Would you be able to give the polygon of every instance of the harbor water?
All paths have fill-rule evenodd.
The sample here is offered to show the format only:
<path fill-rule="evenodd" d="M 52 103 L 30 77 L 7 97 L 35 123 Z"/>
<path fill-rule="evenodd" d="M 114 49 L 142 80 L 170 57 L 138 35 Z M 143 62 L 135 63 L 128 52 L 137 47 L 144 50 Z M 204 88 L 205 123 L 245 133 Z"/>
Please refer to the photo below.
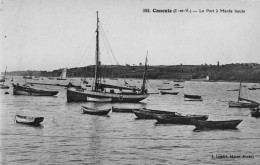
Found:
<path fill-rule="evenodd" d="M 236 101 L 238 97 L 238 91 L 226 91 L 240 87 L 238 82 L 195 82 L 191 81 L 179 82 L 185 88 L 174 88 L 173 85 L 177 83 L 169 80 L 170 84 L 164 85 L 162 80 L 149 80 L 147 86 L 149 92 L 154 93 L 144 100 L 139 103 L 134 104 L 126 103 L 67 103 L 66 96 L 66 90 L 64 87 L 52 86 L 43 86 L 35 85 L 34 87 L 56 90 L 60 91 L 58 95 L 49 97 L 25 96 L 21 96 L 13 95 L 10 79 L 5 84 L 10 85 L 10 89 L 5 90 L 1 89 L 0 101 L 1 151 L 0 164 L 94 164 L 214 164 L 258 164 L 260 161 L 260 119 L 251 117 L 249 108 L 228 108 L 228 101 L 232 100 Z M 99 116 L 82 114 L 81 109 L 82 105 L 100 109 L 110 108 L 113 106 L 127 108 L 137 108 L 142 107 L 159 110 L 173 111 L 185 114 L 198 114 L 209 115 L 209 120 L 221 120 L 244 119 L 235 130 L 196 130 L 194 125 L 157 124 L 155 120 L 137 120 L 135 115 L 130 113 L 119 113 L 111 112 L 106 116 Z M 28 116 L 43 116 L 44 120 L 41 125 L 37 127 L 18 124 L 14 122 L 14 116 L 17 114 Z M 242 91 L 243 96 L 252 100 L 260 102 L 260 90 L 247 90 L 254 83 L 243 83 L 247 86 Z M 43 78 L 39 80 L 27 80 L 27 82 L 37 82 L 59 84 L 67 84 L 71 82 L 76 85 L 80 84 L 80 78 L 76 78 L 60 81 Z M 166 87 L 173 87 L 172 91 L 179 91 L 179 95 L 164 95 L 156 94 L 158 87 Z M 197 94 L 202 96 L 203 101 L 184 101 L 184 94 Z M 125 80 L 131 85 L 141 86 L 141 80 L 133 79 Z M 124 79 L 114 80 L 106 79 L 109 84 L 119 83 L 123 84 Z M 21 77 L 14 77 L 14 83 L 21 83 L 25 81 Z M 4 93 L 9 91 L 9 95 Z"/>

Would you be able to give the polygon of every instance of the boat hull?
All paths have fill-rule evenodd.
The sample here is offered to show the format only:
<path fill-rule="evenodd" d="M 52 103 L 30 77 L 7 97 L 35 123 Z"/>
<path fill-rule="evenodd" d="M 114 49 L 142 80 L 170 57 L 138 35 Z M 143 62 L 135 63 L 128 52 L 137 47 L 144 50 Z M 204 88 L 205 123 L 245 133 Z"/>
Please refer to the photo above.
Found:
<path fill-rule="evenodd" d="M 192 124 L 195 125 L 196 129 L 234 129 L 243 121 L 241 120 L 236 120 L 220 121 L 205 121 L 195 120 L 191 120 Z"/>
<path fill-rule="evenodd" d="M 87 107 L 83 106 L 81 107 L 82 111 L 83 114 L 96 115 L 107 115 L 110 111 L 112 109 L 107 109 L 101 110 L 91 109 Z"/>
<path fill-rule="evenodd" d="M 111 99 L 111 102 L 118 102 L 131 103 L 135 103 L 139 102 L 143 100 L 149 96 L 148 94 L 138 94 L 134 95 L 128 94 L 107 93 L 103 92 L 90 91 L 86 90 L 85 91 L 79 90 L 74 89 L 76 88 L 68 88 L 67 91 L 67 102 L 86 102 L 88 101 L 88 97 L 95 98 L 104 98 Z"/>
<path fill-rule="evenodd" d="M 13 84 L 13 95 L 20 95 L 35 96 L 53 96 L 58 94 L 58 91 L 53 91 L 39 90 L 27 87 L 23 87 L 18 85 Z"/>
<path fill-rule="evenodd" d="M 229 103 L 229 107 L 242 108 L 254 108 L 259 106 L 259 104 L 253 103 L 239 102 L 230 101 Z"/>
<path fill-rule="evenodd" d="M 112 112 L 123 113 L 133 113 L 134 110 L 138 110 L 139 109 L 131 108 L 121 108 L 113 107 L 112 105 Z"/>
<path fill-rule="evenodd" d="M 44 119 L 44 117 L 30 117 L 18 115 L 16 115 L 15 118 L 16 123 L 31 125 L 38 126 L 36 125 L 40 125 L 40 124 Z"/>
<path fill-rule="evenodd" d="M 160 91 L 161 95 L 169 94 L 170 95 L 176 95 L 180 92 L 170 92 L 164 91 Z"/>
<path fill-rule="evenodd" d="M 155 119 L 154 116 L 154 115 L 159 114 L 164 114 L 175 115 L 176 113 L 177 112 L 165 111 L 157 110 L 153 110 L 142 108 L 144 109 L 133 110 L 134 114 L 136 115 L 138 119 Z"/>
<path fill-rule="evenodd" d="M 192 125 L 191 119 L 192 121 L 192 119 L 199 120 L 206 120 L 208 119 L 208 115 L 188 115 L 184 116 L 180 115 L 166 115 L 156 114 L 158 115 L 154 115 L 154 117 L 158 122 L 160 124 L 177 124 Z"/>

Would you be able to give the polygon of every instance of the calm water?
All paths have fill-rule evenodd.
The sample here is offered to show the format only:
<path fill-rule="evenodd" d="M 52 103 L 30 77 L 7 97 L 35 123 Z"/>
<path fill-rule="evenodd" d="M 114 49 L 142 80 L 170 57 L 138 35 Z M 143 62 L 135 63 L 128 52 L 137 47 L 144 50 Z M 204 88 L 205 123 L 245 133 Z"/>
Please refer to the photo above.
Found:
<path fill-rule="evenodd" d="M 54 87 L 48 86 L 47 89 L 55 89 L 60 91 L 57 97 L 44 97 L 14 96 L 12 93 L 12 87 L 8 90 L 1 90 L 1 132 L 0 136 L 1 142 L 1 164 L 258 164 L 260 156 L 260 119 L 254 118 L 249 115 L 250 111 L 249 109 L 228 108 L 227 100 L 237 100 L 237 92 L 228 92 L 227 89 L 231 89 L 238 88 L 238 83 L 212 82 L 187 82 L 179 84 L 186 86 L 182 89 L 172 89 L 180 92 L 177 96 L 152 94 L 148 98 L 137 104 L 114 104 L 108 103 L 104 104 L 86 103 L 66 103 L 66 89 L 59 87 Z M 196 131 L 194 126 L 180 125 L 158 125 L 155 120 L 136 120 L 134 114 L 115 113 L 110 112 L 108 117 L 97 116 L 93 116 L 81 113 L 81 105 L 103 108 L 111 107 L 112 105 L 120 107 L 143 107 L 162 110 L 175 111 L 188 114 L 209 114 L 209 120 L 218 120 L 243 119 L 237 130 Z M 45 118 L 41 127 L 34 127 L 14 123 L 14 116 L 17 114 L 32 116 L 42 116 Z M 203 95 L 203 102 L 184 102 L 183 93 Z M 148 88 L 150 92 L 157 92 L 157 88 L 164 85 L 162 80 L 149 80 Z M 252 91 L 246 90 L 247 98 L 260 102 L 260 90 Z M 50 80 L 45 79 L 34 82 L 47 82 L 65 84 L 70 81 L 80 84 L 78 79 L 64 81 Z M 252 156 L 255 158 L 213 158 L 220 155 L 248 156 Z M 129 84 L 141 86 L 139 80 L 128 80 Z M 20 77 L 15 77 L 15 83 L 23 81 Z M 169 86 L 173 86 L 174 82 L 170 81 Z M 117 81 L 107 80 L 109 82 L 118 83 Z M 4 91 L 11 93 L 5 96 Z M 249 87 L 254 84 L 244 84 Z"/>

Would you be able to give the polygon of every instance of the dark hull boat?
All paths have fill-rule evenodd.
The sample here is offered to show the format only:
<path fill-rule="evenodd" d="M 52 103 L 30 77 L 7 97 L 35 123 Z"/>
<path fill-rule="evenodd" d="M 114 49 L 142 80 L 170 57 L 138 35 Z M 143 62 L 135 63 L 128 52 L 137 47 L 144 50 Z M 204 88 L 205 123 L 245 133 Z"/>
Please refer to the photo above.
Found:
<path fill-rule="evenodd" d="M 192 119 L 201 120 L 206 120 L 208 119 L 208 115 L 184 115 L 178 114 L 174 115 L 160 114 L 156 114 L 155 116 L 154 114 L 154 118 L 158 121 L 159 124 L 182 124 L 189 125 L 193 124 L 191 122 Z"/>
<path fill-rule="evenodd" d="M 142 109 L 134 110 L 133 111 L 135 115 L 136 115 L 138 119 L 155 119 L 154 116 L 156 114 L 165 114 L 174 115 L 177 113 L 175 112 L 168 111 L 154 110 L 143 108 Z"/>
<path fill-rule="evenodd" d="M 203 101 L 202 97 L 198 95 L 192 95 L 184 94 L 184 97 L 185 101 Z"/>
<path fill-rule="evenodd" d="M 23 86 L 12 84 L 13 86 L 13 94 L 16 95 L 21 95 L 36 96 L 53 96 L 58 94 L 58 91 L 54 91 L 40 90 L 28 87 L 29 86 Z"/>
<path fill-rule="evenodd" d="M 82 106 L 81 110 L 82 108 L 82 112 L 83 114 L 98 115 L 107 115 L 110 111 L 112 109 L 108 109 L 100 110 L 91 108 L 83 106 Z"/>
<path fill-rule="evenodd" d="M 10 87 L 6 85 L 2 84 L 0 85 L 0 89 L 9 89 Z"/>
<path fill-rule="evenodd" d="M 125 113 L 133 113 L 134 110 L 139 110 L 136 108 L 124 108 L 116 107 L 112 106 L 112 112 Z"/>
<path fill-rule="evenodd" d="M 172 88 L 168 87 L 159 87 L 158 90 L 172 90 Z"/>
<path fill-rule="evenodd" d="M 170 95 L 176 95 L 180 92 L 167 91 L 160 91 L 161 95 L 169 94 Z"/>
<path fill-rule="evenodd" d="M 16 123 L 31 125 L 38 126 L 36 125 L 40 125 L 40 124 L 44 119 L 44 117 L 30 117 L 26 116 L 16 115 L 15 118 Z"/>
<path fill-rule="evenodd" d="M 260 111 L 259 113 L 260 108 L 258 107 L 254 109 L 251 109 L 251 116 L 254 117 L 260 117 Z"/>
<path fill-rule="evenodd" d="M 196 126 L 196 129 L 234 129 L 243 121 L 241 120 L 235 120 L 219 121 L 207 121 L 195 120 L 191 120 L 192 124 Z"/>

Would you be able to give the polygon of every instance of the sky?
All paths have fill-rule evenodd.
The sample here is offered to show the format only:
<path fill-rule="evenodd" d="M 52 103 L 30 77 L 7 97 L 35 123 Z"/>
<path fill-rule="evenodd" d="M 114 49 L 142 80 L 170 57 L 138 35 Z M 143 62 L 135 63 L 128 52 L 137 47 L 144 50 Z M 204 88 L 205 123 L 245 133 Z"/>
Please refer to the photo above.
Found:
<path fill-rule="evenodd" d="M 94 64 L 95 58 L 95 41 L 97 17 L 96 11 L 98 11 L 101 24 L 100 31 L 100 55 L 102 64 L 110 65 L 118 63 L 122 65 L 144 63 L 148 51 L 148 65 L 192 65 L 211 64 L 216 65 L 218 61 L 222 64 L 237 63 L 260 63 L 260 0 L 214 0 L 210 1 L 202 0 L 124 0 L 42 0 L 0 0 L 0 27 L 1 31 L 0 48 L 0 71 L 4 71 L 6 66 L 8 71 L 27 70 L 45 70 L 50 71 L 54 69 L 80 67 Z M 155 12 L 155 10 L 168 10 L 172 12 Z M 180 12 L 181 9 L 186 9 L 192 12 Z M 220 11 L 221 9 L 232 11 L 232 13 Z M 235 9 L 243 12 L 236 14 Z M 147 8 L 151 12 L 143 12 Z"/>

